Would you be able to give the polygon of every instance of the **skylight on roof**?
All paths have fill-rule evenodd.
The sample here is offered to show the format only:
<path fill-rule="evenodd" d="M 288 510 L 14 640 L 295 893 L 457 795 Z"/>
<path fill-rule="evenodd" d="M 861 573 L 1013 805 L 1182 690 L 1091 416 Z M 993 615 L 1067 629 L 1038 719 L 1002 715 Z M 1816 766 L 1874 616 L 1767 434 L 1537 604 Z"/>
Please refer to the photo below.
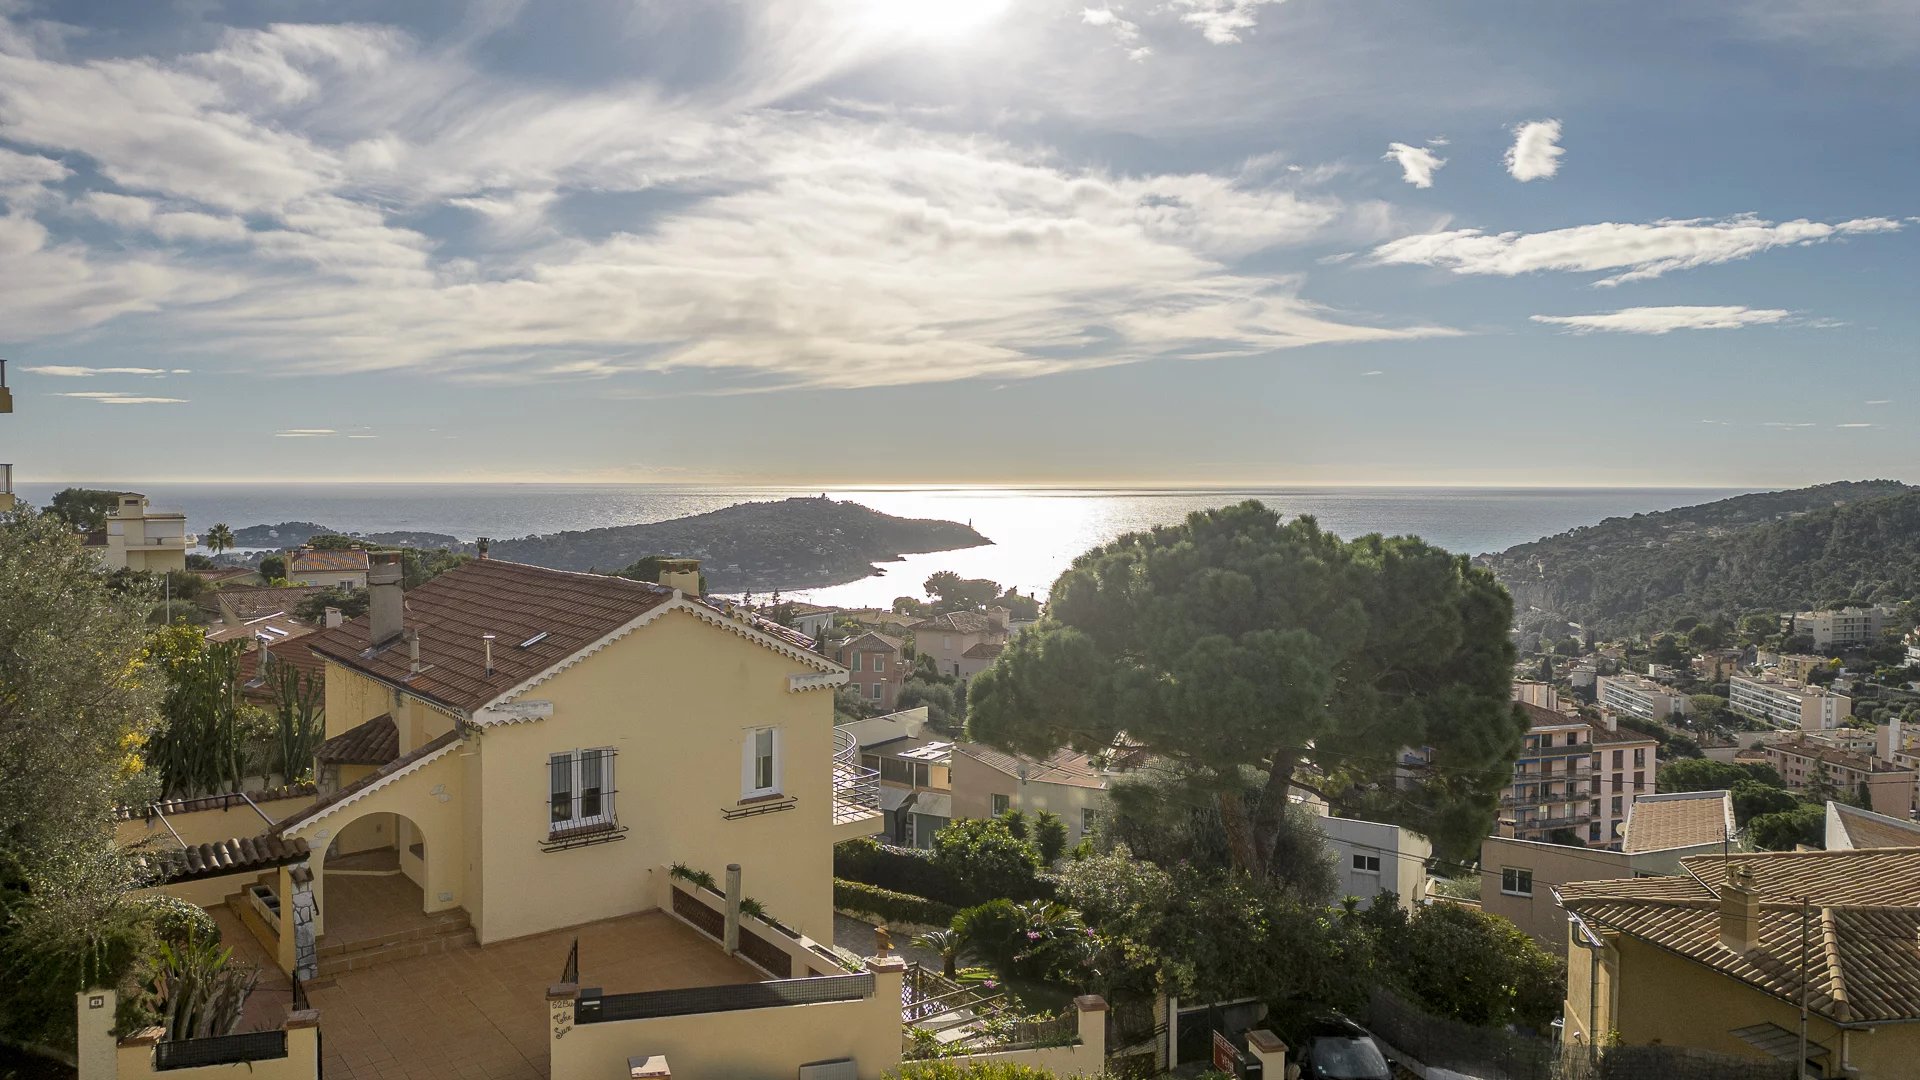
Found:
<path fill-rule="evenodd" d="M 540 643 L 550 636 L 550 631 L 543 631 L 518 644 L 518 648 L 525 649 L 530 648 Z"/>

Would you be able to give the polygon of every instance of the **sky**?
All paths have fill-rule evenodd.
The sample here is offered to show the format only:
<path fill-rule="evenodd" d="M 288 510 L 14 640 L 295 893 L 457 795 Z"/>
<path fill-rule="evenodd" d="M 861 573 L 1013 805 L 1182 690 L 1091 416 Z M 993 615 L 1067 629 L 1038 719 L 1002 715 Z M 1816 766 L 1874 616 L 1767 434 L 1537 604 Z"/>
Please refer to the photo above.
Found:
<path fill-rule="evenodd" d="M 1907 0 L 1731 0 L 1719 4 L 1341 0 L 663 0 L 411 2 L 256 0 L 0 0 L 0 342 L 16 412 L 0 419 L 0 453 L 20 480 L 361 480 L 1069 484 L 1239 483 L 1772 486 L 1874 476 L 1920 481 L 1920 109 L 1920 24 Z"/>

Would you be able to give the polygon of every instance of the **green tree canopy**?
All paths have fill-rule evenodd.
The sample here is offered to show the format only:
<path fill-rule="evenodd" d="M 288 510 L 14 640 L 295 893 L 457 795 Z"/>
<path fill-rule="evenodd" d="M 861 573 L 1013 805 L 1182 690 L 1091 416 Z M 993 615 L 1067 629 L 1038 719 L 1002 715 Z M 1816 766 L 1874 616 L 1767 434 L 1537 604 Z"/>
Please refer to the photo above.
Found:
<path fill-rule="evenodd" d="M 1732 789 L 1736 783 L 1746 781 L 1776 788 L 1784 788 L 1784 783 L 1777 772 L 1769 766 L 1729 763 L 1703 758 L 1664 762 L 1656 774 L 1657 789 L 1660 793 Z"/>
<path fill-rule="evenodd" d="M 1014 836 L 1005 822 L 998 819 L 959 819 L 951 822 L 935 833 L 932 847 L 934 865 L 949 873 L 973 895 L 998 897 L 1031 895 L 1034 878 L 1042 866 L 1039 851 L 1031 842 Z"/>
<path fill-rule="evenodd" d="M 1825 807 L 1817 805 L 1802 805 L 1790 810 L 1756 816 L 1749 822 L 1747 828 L 1755 846 L 1767 850 L 1790 851 L 1801 845 L 1817 848 L 1824 847 Z"/>
<path fill-rule="evenodd" d="M 998 583 L 982 578 L 971 579 L 962 577 L 953 571 L 939 571 L 928 577 L 924 583 L 925 593 L 937 599 L 933 606 L 935 614 L 956 611 L 975 611 L 983 609 L 1001 595 L 1003 589 Z"/>
<path fill-rule="evenodd" d="M 973 738 L 1041 756 L 1064 744 L 1089 752 L 1105 751 L 1119 734 L 1186 769 L 1217 803 L 1234 866 L 1266 876 L 1292 784 L 1317 786 L 1337 806 L 1370 794 L 1377 810 L 1428 833 L 1444 851 L 1463 853 L 1487 833 L 1527 725 L 1509 699 L 1514 651 L 1508 639 L 1512 602 L 1487 572 L 1417 539 L 1368 536 L 1349 542 L 1322 531 L 1310 517 L 1286 523 L 1260 503 L 1194 513 L 1182 524 L 1124 536 L 1078 558 L 1052 589 L 1047 618 L 1012 643 L 970 689 L 969 722 Z M 1398 752 L 1409 746 L 1430 748 L 1433 764 L 1402 790 L 1391 785 Z M 1247 798 L 1244 769 L 1259 776 L 1257 794 Z"/>
<path fill-rule="evenodd" d="M 216 555 L 234 547 L 235 539 L 229 526 L 224 523 L 217 523 L 209 528 L 202 539 L 205 546 Z"/>
<path fill-rule="evenodd" d="M 107 514 L 116 508 L 121 492 L 108 490 L 80 488 L 66 488 L 52 496 L 47 511 L 48 515 L 57 520 L 63 521 L 75 529 L 92 531 L 104 528 Z"/>

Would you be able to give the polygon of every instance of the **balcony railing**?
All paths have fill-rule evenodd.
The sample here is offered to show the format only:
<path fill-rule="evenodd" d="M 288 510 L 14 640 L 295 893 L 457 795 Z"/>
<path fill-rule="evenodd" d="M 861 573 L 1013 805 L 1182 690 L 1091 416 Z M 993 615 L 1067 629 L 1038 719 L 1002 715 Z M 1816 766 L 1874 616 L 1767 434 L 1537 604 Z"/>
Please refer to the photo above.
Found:
<path fill-rule="evenodd" d="M 1518 807 L 1542 805 L 1574 801 L 1591 797 L 1593 793 L 1583 785 L 1573 784 L 1561 793 L 1543 792 L 1517 793 L 1503 796 L 1499 804 L 1504 807 Z"/>
<path fill-rule="evenodd" d="M 287 1033 L 281 1029 L 185 1040 L 159 1042 L 155 1047 L 155 1069 L 160 1071 L 284 1058 L 288 1056 Z"/>
<path fill-rule="evenodd" d="M 1523 748 L 1519 755 L 1520 759 L 1559 757 L 1578 755 L 1590 755 L 1593 751 L 1593 745 L 1589 743 L 1579 743 L 1572 745 L 1560 745 Z"/>
<path fill-rule="evenodd" d="M 838 806 L 878 814 L 880 810 L 880 772 L 861 765 L 859 742 L 852 733 L 842 728 L 836 728 L 834 732 L 835 746 L 832 763 L 833 791 Z"/>

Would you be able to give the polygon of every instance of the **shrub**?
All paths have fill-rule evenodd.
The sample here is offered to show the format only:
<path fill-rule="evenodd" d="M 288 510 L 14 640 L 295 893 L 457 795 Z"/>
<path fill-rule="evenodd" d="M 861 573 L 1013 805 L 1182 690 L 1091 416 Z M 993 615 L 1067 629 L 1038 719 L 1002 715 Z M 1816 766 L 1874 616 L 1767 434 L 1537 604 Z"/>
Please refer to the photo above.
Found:
<path fill-rule="evenodd" d="M 1052 811 L 1041 810 L 1034 819 L 1031 839 L 1039 849 L 1044 864 L 1051 866 L 1061 858 L 1066 848 L 1067 828 L 1060 816 Z"/>
<path fill-rule="evenodd" d="M 882 844 L 864 837 L 836 845 L 834 856 L 835 877 L 865 883 L 889 890 L 933 898 L 958 905 L 969 899 L 960 883 L 945 869 L 935 864 L 931 852 Z"/>
<path fill-rule="evenodd" d="M 887 923 L 909 923 L 944 927 L 957 913 L 952 906 L 920 896 L 895 891 L 865 883 L 836 878 L 834 885 L 834 901 L 836 908 L 872 917 Z"/>
<path fill-rule="evenodd" d="M 1031 897 L 1037 891 L 1036 879 L 1041 866 L 1040 854 L 1034 845 L 1014 835 L 1003 820 L 954 820 L 934 835 L 932 862 L 955 878 L 970 897 L 996 898 Z"/>

